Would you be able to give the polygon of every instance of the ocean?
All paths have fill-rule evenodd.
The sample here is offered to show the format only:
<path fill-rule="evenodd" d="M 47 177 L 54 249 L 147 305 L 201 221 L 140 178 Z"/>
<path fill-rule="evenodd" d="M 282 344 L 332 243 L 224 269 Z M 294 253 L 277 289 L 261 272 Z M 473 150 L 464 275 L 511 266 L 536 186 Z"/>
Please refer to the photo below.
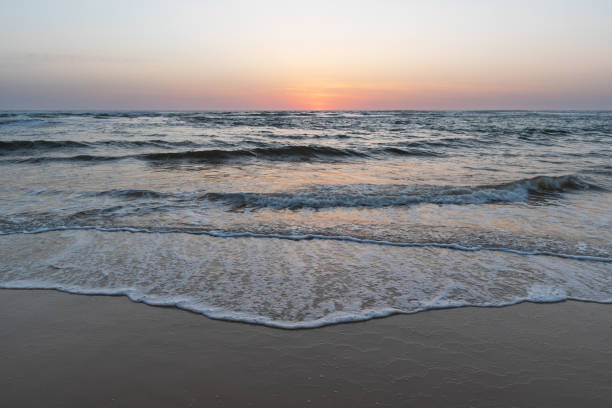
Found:
<path fill-rule="evenodd" d="M 612 303 L 612 112 L 557 111 L 375 111 L 37 112 L 0 112 L 0 288 L 50 288 L 73 293 L 123 295 L 146 304 L 173 306 L 215 318 L 286 328 L 306 328 L 432 309 L 469 306 L 505 306 L 523 302 L 555 302 L 568 299 Z"/>

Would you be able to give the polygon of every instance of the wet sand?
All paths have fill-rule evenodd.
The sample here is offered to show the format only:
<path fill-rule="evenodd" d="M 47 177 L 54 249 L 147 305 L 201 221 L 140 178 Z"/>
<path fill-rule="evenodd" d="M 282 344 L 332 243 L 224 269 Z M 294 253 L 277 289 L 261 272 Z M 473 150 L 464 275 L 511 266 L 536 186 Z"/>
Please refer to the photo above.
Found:
<path fill-rule="evenodd" d="M 134 303 L 123 297 L 83 296 L 44 290 L 0 290 L 0 389 L 3 407 L 177 407 L 188 406 L 337 407 L 404 406 L 427 407 L 576 407 L 612 407 L 612 305 L 572 302 L 552 304 L 524 304 L 503 308 L 466 308 L 434 311 L 316 329 L 289 331 L 244 324 L 217 321 L 189 312 Z"/>

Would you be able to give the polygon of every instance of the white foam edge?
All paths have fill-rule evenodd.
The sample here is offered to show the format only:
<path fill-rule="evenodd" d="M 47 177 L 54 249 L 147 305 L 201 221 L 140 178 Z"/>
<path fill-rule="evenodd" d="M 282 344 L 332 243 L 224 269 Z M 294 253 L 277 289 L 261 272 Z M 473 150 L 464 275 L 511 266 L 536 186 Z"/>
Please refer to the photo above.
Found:
<path fill-rule="evenodd" d="M 310 240 L 324 240 L 341 241 L 365 244 L 393 246 L 400 247 L 433 247 L 473 252 L 482 251 L 489 251 L 504 252 L 524 256 L 547 256 L 584 261 L 605 262 L 612 262 L 612 257 L 602 257 L 586 255 L 569 254 L 538 250 L 520 250 L 501 247 L 467 246 L 456 243 L 419 242 L 402 242 L 379 240 L 365 239 L 348 236 L 336 235 L 308 234 L 288 234 L 241 232 L 237 232 L 217 230 L 193 230 L 171 229 L 153 229 L 126 227 L 75 226 L 60 226 L 56 227 L 45 227 L 32 230 L 12 231 L 0 231 L 0 236 L 20 234 L 40 234 L 48 232 L 88 230 L 93 230 L 103 232 L 156 233 L 160 234 L 181 233 L 193 235 L 203 235 L 221 238 L 264 238 L 281 239 L 297 241 Z"/>
<path fill-rule="evenodd" d="M 199 314 L 214 320 L 254 324 L 273 328 L 290 330 L 319 328 L 325 326 L 347 323 L 363 322 L 377 318 L 381 318 L 399 314 L 407 315 L 434 310 L 453 309 L 467 307 L 490 308 L 498 308 L 511 306 L 523 303 L 557 303 L 570 300 L 589 303 L 612 304 L 612 299 L 596 300 L 556 294 L 552 294 L 518 298 L 508 302 L 471 304 L 466 302 L 458 302 L 428 305 L 409 311 L 393 308 L 380 309 L 376 310 L 366 309 L 360 314 L 336 312 L 315 320 L 295 322 L 271 319 L 266 317 L 239 312 L 234 312 L 213 307 L 194 307 L 201 302 L 194 299 L 161 299 L 155 296 L 146 296 L 136 289 L 132 288 L 119 288 L 115 289 L 105 288 L 82 288 L 75 286 L 68 286 L 41 281 L 27 280 L 0 283 L 0 288 L 7 289 L 55 290 L 72 294 L 89 295 L 125 296 L 132 301 L 158 307 L 171 307 Z"/>

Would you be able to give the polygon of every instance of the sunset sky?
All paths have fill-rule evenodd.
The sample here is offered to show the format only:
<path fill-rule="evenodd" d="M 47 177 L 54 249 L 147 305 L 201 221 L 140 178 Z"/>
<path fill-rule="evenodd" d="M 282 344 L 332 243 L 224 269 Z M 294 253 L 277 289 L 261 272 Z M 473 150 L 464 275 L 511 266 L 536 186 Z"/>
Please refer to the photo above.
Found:
<path fill-rule="evenodd" d="M 93 1 L 60 1 L 4 0 L 0 2 L 0 109 L 612 109 L 612 1 L 430 1 Z"/>

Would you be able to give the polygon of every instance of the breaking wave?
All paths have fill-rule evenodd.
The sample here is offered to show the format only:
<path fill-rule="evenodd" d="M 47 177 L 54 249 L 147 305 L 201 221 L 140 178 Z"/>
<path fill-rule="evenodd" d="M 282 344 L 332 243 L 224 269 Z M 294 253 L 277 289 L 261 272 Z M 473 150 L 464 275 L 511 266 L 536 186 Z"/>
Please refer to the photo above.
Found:
<path fill-rule="evenodd" d="M 554 177 L 550 176 L 542 176 L 494 185 L 471 186 L 461 187 L 417 185 L 343 185 L 321 186 L 306 191 L 273 193 L 205 193 L 202 198 L 214 201 L 223 201 L 236 207 L 287 209 L 346 207 L 380 207 L 414 205 L 423 203 L 464 205 L 526 201 L 530 199 L 568 192 L 584 190 L 602 190 L 597 186 L 572 175 Z"/>

